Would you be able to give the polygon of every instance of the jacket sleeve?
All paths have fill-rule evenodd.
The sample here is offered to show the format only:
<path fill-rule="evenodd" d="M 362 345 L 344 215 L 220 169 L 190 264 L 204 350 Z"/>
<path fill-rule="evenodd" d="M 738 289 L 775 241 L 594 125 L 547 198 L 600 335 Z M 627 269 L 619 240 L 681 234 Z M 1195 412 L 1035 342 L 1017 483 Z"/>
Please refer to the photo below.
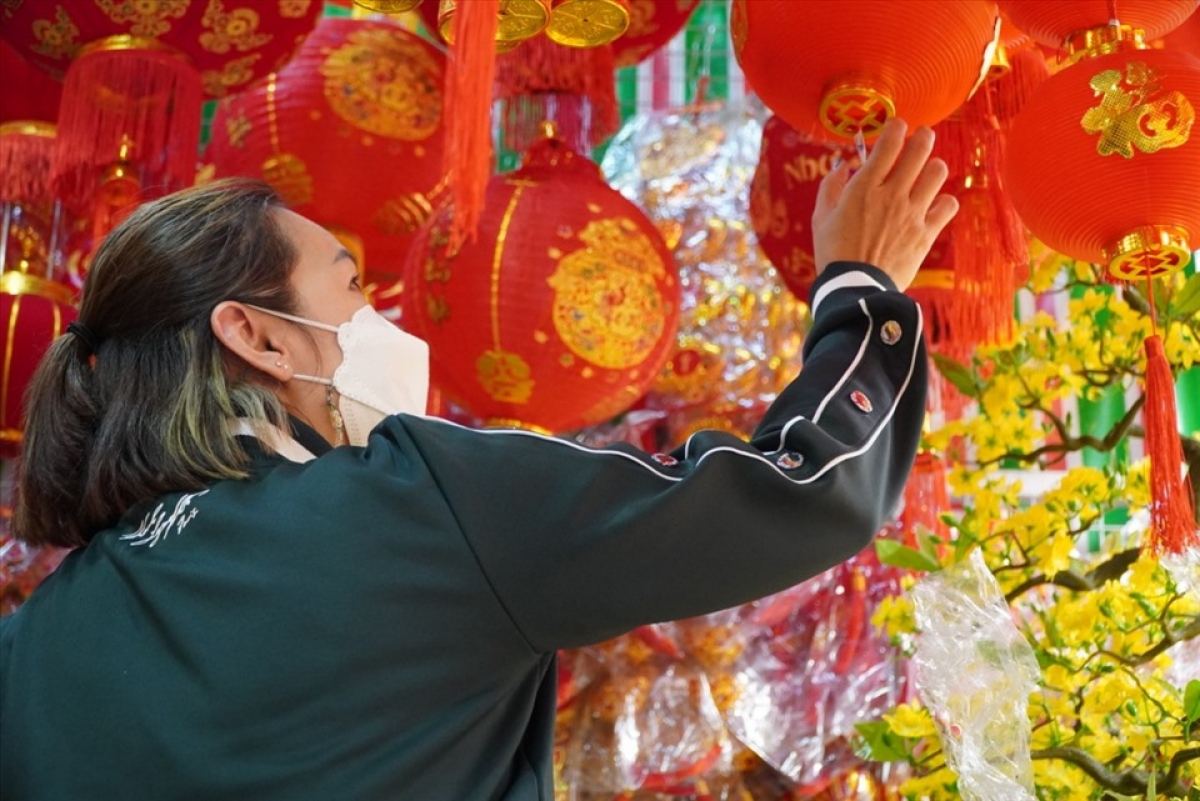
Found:
<path fill-rule="evenodd" d="M 915 456 L 923 419 L 927 374 L 919 306 L 896 290 L 885 273 L 868 265 L 837 262 L 826 270 L 813 288 L 814 325 L 806 341 L 803 370 L 768 410 L 750 442 L 719 432 L 699 432 L 671 454 L 648 454 L 626 445 L 592 449 L 566 440 L 515 430 L 473 430 L 438 420 L 400 416 L 388 419 L 375 434 L 419 451 L 492 588 L 529 645 L 541 652 L 601 641 L 648 622 L 680 619 L 731 607 L 792 586 L 854 555 L 868 545 L 898 500 Z"/>

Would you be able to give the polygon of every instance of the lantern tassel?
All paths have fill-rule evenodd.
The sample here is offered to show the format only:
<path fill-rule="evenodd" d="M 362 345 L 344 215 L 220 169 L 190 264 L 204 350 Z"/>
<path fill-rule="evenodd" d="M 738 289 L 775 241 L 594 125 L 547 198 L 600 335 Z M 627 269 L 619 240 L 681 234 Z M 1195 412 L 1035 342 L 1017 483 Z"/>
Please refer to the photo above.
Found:
<path fill-rule="evenodd" d="M 30 135 L 25 133 L 0 131 L 0 202 L 24 202 L 48 200 L 50 196 L 51 163 L 54 147 L 54 135 Z M 48 123 L 30 123 L 43 126 L 48 130 L 54 130 Z"/>
<path fill-rule="evenodd" d="M 1161 338 L 1155 334 L 1145 340 L 1147 358 L 1144 419 L 1146 448 L 1150 464 L 1151 506 L 1151 548 L 1155 554 L 1180 554 L 1199 545 L 1190 479 L 1182 474 L 1180 468 L 1183 458 L 1174 399 L 1174 383 Z"/>
<path fill-rule="evenodd" d="M 492 165 L 491 108 L 495 68 L 495 42 L 499 12 L 499 0 L 470 0 L 456 6 L 454 42 L 450 49 L 445 107 L 447 111 L 445 161 L 451 180 L 451 198 L 454 210 L 449 232 L 450 246 L 455 251 L 467 240 L 475 241 Z"/>

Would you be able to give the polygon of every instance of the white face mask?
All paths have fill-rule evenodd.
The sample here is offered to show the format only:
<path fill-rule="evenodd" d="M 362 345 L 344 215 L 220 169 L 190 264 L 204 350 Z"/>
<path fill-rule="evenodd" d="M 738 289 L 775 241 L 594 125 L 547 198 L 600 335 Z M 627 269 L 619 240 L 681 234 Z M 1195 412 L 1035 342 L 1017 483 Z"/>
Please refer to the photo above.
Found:
<path fill-rule="evenodd" d="M 338 407 L 348 442 L 353 445 L 365 446 L 369 432 L 388 415 L 402 413 L 425 415 L 429 381 L 429 347 L 424 341 L 404 331 L 381 316 L 371 306 L 363 306 L 348 322 L 335 326 L 259 307 L 251 306 L 272 315 L 311 327 L 336 332 L 343 359 L 331 378 L 294 374 L 295 379 L 331 386 L 339 395 Z"/>

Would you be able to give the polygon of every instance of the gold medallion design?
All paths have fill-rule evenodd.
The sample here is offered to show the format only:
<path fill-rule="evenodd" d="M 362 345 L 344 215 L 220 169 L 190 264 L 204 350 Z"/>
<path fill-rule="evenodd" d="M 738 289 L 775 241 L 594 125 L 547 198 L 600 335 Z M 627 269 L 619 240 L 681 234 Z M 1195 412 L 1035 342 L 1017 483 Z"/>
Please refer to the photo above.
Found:
<path fill-rule="evenodd" d="M 535 382 L 531 376 L 531 370 L 527 362 L 519 355 L 511 352 L 496 349 L 484 351 L 476 361 L 477 378 L 489 396 L 498 401 L 506 403 L 527 403 L 531 398 Z"/>
<path fill-rule="evenodd" d="M 219 54 L 228 53 L 232 48 L 242 53 L 257 48 L 269 42 L 272 37 L 270 33 L 258 33 L 259 17 L 257 12 L 249 8 L 237 8 L 227 12 L 221 0 L 210 0 L 202 19 L 203 27 L 211 29 L 200 35 L 199 42 L 208 51 Z"/>
<path fill-rule="evenodd" d="M 253 64 L 261 58 L 261 53 L 255 53 L 245 57 L 227 62 L 221 70 L 208 70 L 203 72 L 201 77 L 205 92 L 211 97 L 224 97 L 229 91 L 246 83 L 254 77 Z"/>
<path fill-rule="evenodd" d="M 230 115 L 226 122 L 226 134 L 230 145 L 239 149 L 244 148 L 246 137 L 252 129 L 252 125 L 244 111 L 239 111 L 234 114 Z"/>
<path fill-rule="evenodd" d="M 54 59 L 64 59 L 73 56 L 79 47 L 78 38 L 80 32 L 62 6 L 58 5 L 55 9 L 55 21 L 37 20 L 32 25 L 33 34 L 39 42 L 31 48 L 36 52 Z"/>
<path fill-rule="evenodd" d="M 442 102 L 442 72 L 434 58 L 420 42 L 397 37 L 389 32 L 379 29 L 358 31 L 351 35 L 348 43 L 333 51 L 320 69 L 325 79 L 325 97 L 331 108 L 344 120 L 361 129 L 377 135 L 410 141 L 425 139 L 435 132 L 440 122 Z"/>
<path fill-rule="evenodd" d="M 279 15 L 284 18 L 290 18 L 295 19 L 302 18 L 306 15 L 313 0 L 279 0 Z"/>
<path fill-rule="evenodd" d="M 609 369 L 625 369 L 642 363 L 657 345 L 665 330 L 667 310 L 658 282 L 666 278 L 665 267 L 651 240 L 628 218 L 611 218 L 590 222 L 578 237 L 586 246 L 564 256 L 548 282 L 554 290 L 553 319 L 557 335 L 574 354 L 592 364 Z"/>
<path fill-rule="evenodd" d="M 848 139 L 860 132 L 868 138 L 878 134 L 887 120 L 895 115 L 894 104 L 890 96 L 879 87 L 856 84 L 844 84 L 827 91 L 822 99 L 818 114 L 823 125 L 832 133 Z"/>
<path fill-rule="evenodd" d="M 133 23 L 128 32 L 135 36 L 155 37 L 167 33 L 171 26 L 169 18 L 178 19 L 186 13 L 190 0 L 96 0 L 96 5 L 114 22 L 118 24 Z"/>
<path fill-rule="evenodd" d="M 1099 105 L 1086 111 L 1081 120 L 1082 129 L 1089 134 L 1101 134 L 1096 149 L 1101 156 L 1117 153 L 1131 159 L 1136 149 L 1149 154 L 1165 148 L 1179 147 L 1188 141 L 1195 116 L 1193 104 L 1179 91 L 1166 89 L 1161 82 L 1161 76 L 1142 62 L 1128 62 L 1124 77 L 1119 70 L 1104 70 L 1093 77 L 1088 84 L 1101 99 Z"/>
<path fill-rule="evenodd" d="M 280 153 L 263 161 L 262 172 L 264 180 L 273 187 L 289 205 L 302 206 L 311 202 L 314 196 L 313 181 L 307 171 L 306 164 L 298 157 L 289 153 Z"/>

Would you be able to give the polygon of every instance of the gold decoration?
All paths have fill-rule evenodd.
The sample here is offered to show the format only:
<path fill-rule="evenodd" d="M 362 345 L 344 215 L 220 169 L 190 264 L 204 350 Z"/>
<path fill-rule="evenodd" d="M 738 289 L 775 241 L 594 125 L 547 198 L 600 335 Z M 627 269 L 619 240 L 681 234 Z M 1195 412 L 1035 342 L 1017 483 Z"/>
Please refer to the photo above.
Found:
<path fill-rule="evenodd" d="M 355 5 L 375 13 L 396 14 L 407 12 L 417 8 L 420 4 L 422 0 L 354 0 Z"/>
<path fill-rule="evenodd" d="M 1105 251 L 1109 256 L 1108 270 L 1116 279 L 1130 281 L 1157 277 L 1181 271 L 1192 258 L 1188 232 L 1179 226 L 1158 225 L 1142 227 L 1126 235 Z"/>
<path fill-rule="evenodd" d="M 75 301 L 74 293 L 71 288 L 57 282 L 41 277 L 20 272 L 6 271 L 0 274 L 0 293 L 13 296 L 32 295 L 48 299 L 66 305 L 72 305 Z"/>
<path fill-rule="evenodd" d="M 819 110 L 819 118 L 828 131 L 848 140 L 860 132 L 868 138 L 878 135 L 886 121 L 895 115 L 894 103 L 888 92 L 881 87 L 855 83 L 841 83 L 825 91 Z"/>
<path fill-rule="evenodd" d="M 1128 50 L 1141 50 L 1147 48 L 1144 31 L 1127 25 L 1105 25 L 1100 27 L 1078 31 L 1069 36 L 1065 44 L 1065 49 L 1068 53 L 1067 64 L 1073 64 L 1081 60 Z"/>
<path fill-rule="evenodd" d="M 138 36 L 157 37 L 169 32 L 171 25 L 168 18 L 180 19 L 186 13 L 190 0 L 158 0 L 152 3 L 145 0 L 95 0 L 97 6 L 114 22 L 118 24 L 133 23 L 129 30 L 130 35 Z"/>
<path fill-rule="evenodd" d="M 550 18 L 550 0 L 500 0 L 499 16 L 496 38 L 498 52 L 504 52 L 511 49 L 519 42 L 536 35 L 545 29 Z M 444 41 L 453 45 L 454 37 L 454 18 L 457 6 L 463 0 L 441 0 L 438 16 L 439 31 Z"/>
<path fill-rule="evenodd" d="M 226 121 L 226 133 L 231 145 L 240 149 L 244 147 L 246 137 L 252 129 L 252 125 L 249 120 L 245 112 L 241 111 L 235 116 L 230 116 Z"/>
<path fill-rule="evenodd" d="M 387 201 L 374 214 L 372 220 L 378 230 L 387 235 L 401 236 L 411 234 L 427 222 L 448 187 L 448 178 L 444 177 L 427 193 L 415 191 Z"/>
<path fill-rule="evenodd" d="M 556 331 L 563 342 L 574 354 L 595 365 L 611 369 L 625 369 L 642 363 L 657 345 L 666 325 L 665 301 L 655 281 L 667 275 L 662 261 L 648 237 L 625 217 L 591 221 L 578 238 L 587 245 L 564 256 L 548 282 L 555 291 L 553 318 Z"/>
<path fill-rule="evenodd" d="M 47 20 L 36 20 L 32 26 L 33 33 L 38 42 L 32 49 L 37 53 L 59 60 L 72 57 L 80 46 L 77 40 L 80 33 L 79 29 L 72 21 L 62 5 L 55 5 L 55 22 Z"/>
<path fill-rule="evenodd" d="M 531 398 L 535 383 L 529 365 L 520 355 L 498 349 L 483 351 L 476 363 L 477 377 L 484 390 L 493 398 L 503 403 L 527 403 Z"/>
<path fill-rule="evenodd" d="M 313 0 L 279 0 L 279 15 L 284 18 L 298 19 L 302 18 L 306 15 Z"/>
<path fill-rule="evenodd" d="M 624 34 L 630 25 L 630 12 L 623 0 L 563 0 L 553 8 L 545 33 L 550 39 L 562 45 L 581 48 L 596 47 L 610 43 Z"/>
<path fill-rule="evenodd" d="M 263 179 L 272 186 L 290 206 L 303 206 L 312 202 L 314 194 L 312 177 L 308 173 L 306 165 L 299 157 L 289 153 L 280 153 L 265 160 L 262 166 Z"/>
<path fill-rule="evenodd" d="M 226 11 L 221 0 L 210 0 L 201 20 L 204 27 L 213 29 L 200 34 L 199 43 L 208 51 L 219 54 L 228 53 L 232 48 L 242 53 L 257 48 L 269 42 L 273 37 L 268 33 L 258 33 L 259 17 L 257 12 L 249 8 L 237 8 L 231 11 Z"/>
<path fill-rule="evenodd" d="M 437 130 L 441 118 L 442 96 L 442 75 L 437 63 L 422 43 L 394 36 L 386 30 L 372 29 L 354 32 L 346 44 L 332 51 L 321 67 L 326 101 L 339 117 L 361 129 L 377 135 L 409 141 L 426 139 Z"/>
<path fill-rule="evenodd" d="M 255 53 L 245 57 L 229 61 L 219 70 L 207 70 L 202 73 L 201 78 L 206 93 L 211 97 L 222 97 L 226 95 L 232 90 L 250 81 L 253 77 L 253 64 L 261 58 L 261 54 Z"/>
<path fill-rule="evenodd" d="M 1088 84 L 1102 98 L 1099 105 L 1086 111 L 1081 121 L 1082 129 L 1089 134 L 1101 134 L 1096 150 L 1103 156 L 1117 153 L 1131 159 L 1136 149 L 1149 154 L 1164 148 L 1180 147 L 1188 141 L 1196 112 L 1187 97 L 1177 90 L 1166 90 L 1161 83 L 1161 76 L 1143 62 L 1132 61 L 1127 64 L 1124 78 L 1119 70 L 1105 70 L 1095 75 Z"/>

